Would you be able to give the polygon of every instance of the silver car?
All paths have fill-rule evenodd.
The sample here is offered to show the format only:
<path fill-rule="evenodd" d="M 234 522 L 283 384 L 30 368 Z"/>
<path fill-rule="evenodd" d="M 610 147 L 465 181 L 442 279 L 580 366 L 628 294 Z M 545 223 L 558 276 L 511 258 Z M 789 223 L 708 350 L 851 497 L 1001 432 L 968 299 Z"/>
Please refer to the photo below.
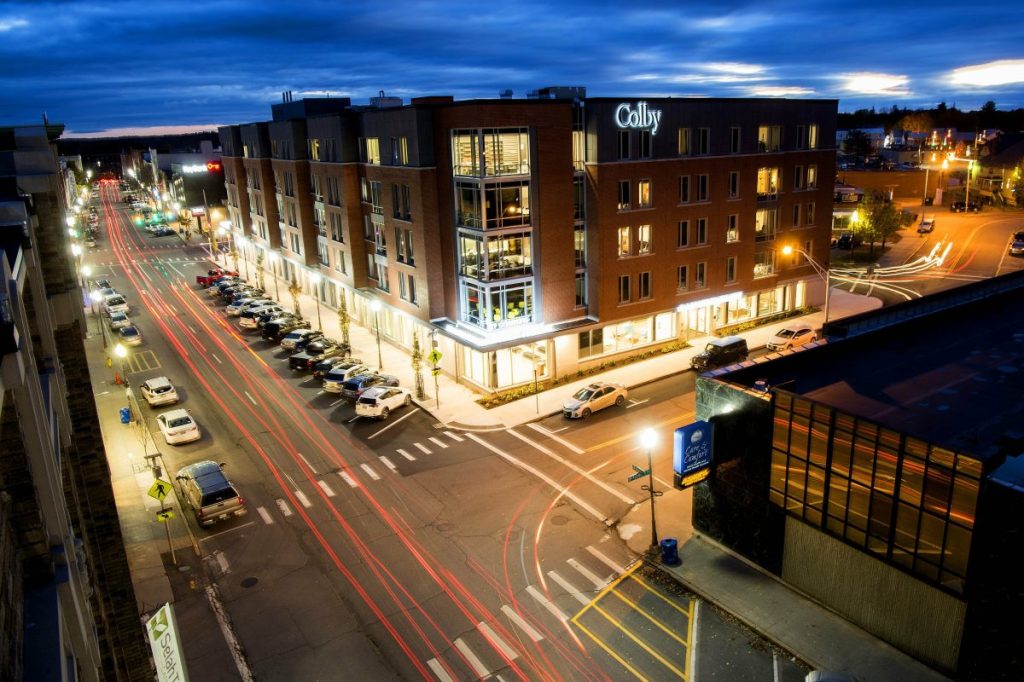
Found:
<path fill-rule="evenodd" d="M 597 382 L 589 385 L 575 393 L 572 398 L 563 404 L 563 417 L 587 419 L 592 413 L 613 405 L 622 406 L 628 398 L 628 392 L 624 385 L 602 382 Z"/>

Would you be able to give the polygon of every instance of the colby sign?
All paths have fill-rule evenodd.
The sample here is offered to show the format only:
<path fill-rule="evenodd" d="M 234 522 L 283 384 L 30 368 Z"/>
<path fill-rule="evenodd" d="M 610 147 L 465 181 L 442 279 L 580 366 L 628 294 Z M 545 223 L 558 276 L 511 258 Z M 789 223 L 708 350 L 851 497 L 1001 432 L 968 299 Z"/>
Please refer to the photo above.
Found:
<path fill-rule="evenodd" d="M 633 108 L 631 104 L 625 103 L 619 104 L 615 110 L 615 121 L 620 128 L 643 129 L 650 129 L 652 136 L 656 135 L 660 122 L 662 111 L 650 109 L 645 101 L 641 101 Z"/>

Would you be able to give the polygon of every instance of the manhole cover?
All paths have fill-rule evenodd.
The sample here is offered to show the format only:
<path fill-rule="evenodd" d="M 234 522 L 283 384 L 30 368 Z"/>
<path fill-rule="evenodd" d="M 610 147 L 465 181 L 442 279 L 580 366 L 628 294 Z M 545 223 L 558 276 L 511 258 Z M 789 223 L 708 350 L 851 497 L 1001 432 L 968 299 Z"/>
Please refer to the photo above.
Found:
<path fill-rule="evenodd" d="M 557 515 L 550 518 L 551 525 L 558 526 L 564 525 L 569 522 L 569 517 L 562 515 Z"/>
<path fill-rule="evenodd" d="M 258 578 L 254 577 L 247 577 L 240 582 L 241 586 L 245 588 L 249 588 L 255 586 L 258 582 Z"/>

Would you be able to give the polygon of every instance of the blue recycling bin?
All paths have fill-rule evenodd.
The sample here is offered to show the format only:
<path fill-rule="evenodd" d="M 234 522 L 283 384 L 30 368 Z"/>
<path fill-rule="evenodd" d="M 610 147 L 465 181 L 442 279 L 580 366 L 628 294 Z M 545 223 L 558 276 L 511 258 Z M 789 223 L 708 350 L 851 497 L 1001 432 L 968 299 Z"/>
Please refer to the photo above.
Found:
<path fill-rule="evenodd" d="M 120 416 L 120 420 L 122 424 L 129 424 L 131 420 L 131 412 L 129 407 L 122 407 L 119 411 Z"/>
<path fill-rule="evenodd" d="M 678 546 L 676 538 L 665 538 L 660 541 L 661 559 L 663 564 L 671 566 L 677 566 L 681 564 L 681 560 L 678 553 Z"/>

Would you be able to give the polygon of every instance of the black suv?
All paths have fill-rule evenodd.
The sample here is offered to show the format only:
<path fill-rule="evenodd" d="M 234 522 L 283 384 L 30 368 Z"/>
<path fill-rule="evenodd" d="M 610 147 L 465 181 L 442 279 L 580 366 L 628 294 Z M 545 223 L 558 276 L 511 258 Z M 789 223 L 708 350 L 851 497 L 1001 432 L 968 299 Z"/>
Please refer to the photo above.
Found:
<path fill-rule="evenodd" d="M 960 201 L 951 203 L 950 208 L 951 212 L 967 212 L 978 213 L 980 210 L 980 206 L 974 202 L 966 203 L 963 201 Z"/>
<path fill-rule="evenodd" d="M 748 355 L 747 341 L 743 338 L 735 336 L 713 339 L 708 342 L 703 352 L 696 355 L 691 359 L 691 368 L 700 371 L 705 371 L 746 360 Z"/>
<path fill-rule="evenodd" d="M 289 365 L 292 370 L 311 371 L 320 362 L 331 357 L 342 356 L 347 353 L 348 349 L 338 342 L 331 339 L 321 338 L 310 342 L 301 351 L 290 356 Z"/>
<path fill-rule="evenodd" d="M 293 330 L 303 327 L 306 323 L 293 316 L 283 318 L 277 318 L 266 323 L 263 328 L 262 335 L 263 339 L 279 343 L 283 337 Z"/>
<path fill-rule="evenodd" d="M 342 354 L 343 355 L 335 355 L 332 357 L 328 357 L 316 363 L 313 368 L 313 377 L 317 379 L 322 379 L 336 366 L 344 363 L 355 364 L 362 364 L 361 360 L 352 358 Z"/>

